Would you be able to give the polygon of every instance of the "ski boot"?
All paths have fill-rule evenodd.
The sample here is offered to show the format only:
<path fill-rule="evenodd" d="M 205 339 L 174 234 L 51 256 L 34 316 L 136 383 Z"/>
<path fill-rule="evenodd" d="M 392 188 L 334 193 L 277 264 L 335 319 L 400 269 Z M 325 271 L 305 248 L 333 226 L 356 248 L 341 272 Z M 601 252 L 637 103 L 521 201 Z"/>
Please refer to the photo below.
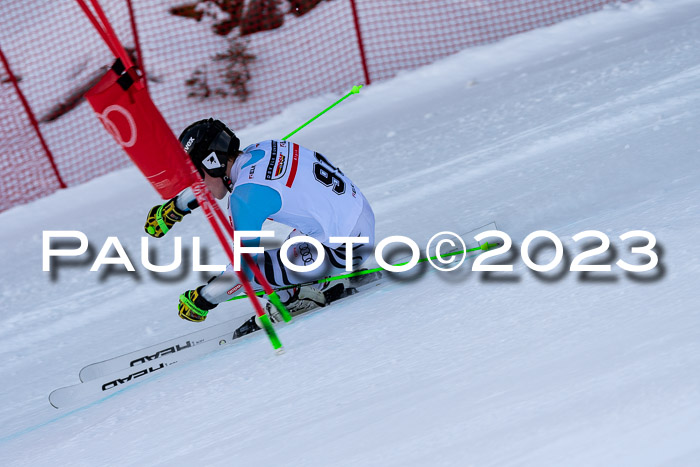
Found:
<path fill-rule="evenodd" d="M 320 284 L 300 285 L 279 291 L 278 294 L 282 302 L 293 317 L 304 313 L 315 308 L 325 306 L 343 296 L 349 283 L 347 279 L 342 279 L 330 282 L 325 282 Z M 236 338 L 261 329 L 257 315 L 255 315 L 241 325 L 234 333 L 233 337 Z M 283 319 L 280 312 L 272 303 L 268 301 L 265 306 L 265 310 L 273 324 L 284 320 Z"/>

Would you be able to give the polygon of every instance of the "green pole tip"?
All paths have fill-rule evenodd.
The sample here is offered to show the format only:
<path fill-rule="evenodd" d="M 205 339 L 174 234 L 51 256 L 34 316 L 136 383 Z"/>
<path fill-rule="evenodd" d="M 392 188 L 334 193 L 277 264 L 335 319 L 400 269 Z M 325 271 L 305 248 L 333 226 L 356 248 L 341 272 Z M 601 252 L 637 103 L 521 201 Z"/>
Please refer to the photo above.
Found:
<path fill-rule="evenodd" d="M 481 250 L 488 250 L 490 246 L 488 242 L 484 243 L 486 244 L 481 245 Z"/>
<path fill-rule="evenodd" d="M 153 226 L 149 226 L 147 229 L 148 233 L 152 235 L 155 233 L 155 228 Z"/>
<path fill-rule="evenodd" d="M 277 335 L 270 320 L 269 315 L 265 314 L 259 317 L 259 321 L 261 326 L 265 331 L 274 349 L 277 351 L 282 348 L 282 344 Z"/>
<path fill-rule="evenodd" d="M 351 93 L 356 94 L 358 94 L 363 86 L 364 85 L 361 85 L 357 86 L 353 86 L 351 90 Z"/>

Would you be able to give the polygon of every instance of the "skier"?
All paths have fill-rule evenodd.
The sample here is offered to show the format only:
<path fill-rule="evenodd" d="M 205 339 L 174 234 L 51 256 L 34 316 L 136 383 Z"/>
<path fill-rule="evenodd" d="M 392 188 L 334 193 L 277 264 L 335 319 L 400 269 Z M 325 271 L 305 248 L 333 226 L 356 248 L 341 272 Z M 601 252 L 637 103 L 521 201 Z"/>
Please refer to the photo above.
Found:
<path fill-rule="evenodd" d="M 277 287 L 303 283 L 345 272 L 347 260 L 355 268 L 368 258 L 373 249 L 375 221 L 373 212 L 367 200 L 352 181 L 322 155 L 291 142 L 280 140 L 267 140 L 239 150 L 239 138 L 221 121 L 210 118 L 194 122 L 183 131 L 179 140 L 197 168 L 205 183 L 215 198 L 222 199 L 229 193 L 229 218 L 237 231 L 259 231 L 267 218 L 294 228 L 289 237 L 307 235 L 319 241 L 325 250 L 325 258 L 321 266 L 310 272 L 300 273 L 283 266 L 279 248 L 253 256 L 271 286 Z M 179 317 L 194 322 L 204 322 L 209 311 L 243 290 L 230 263 L 225 272 L 211 278 L 207 283 L 182 294 L 178 305 Z M 347 280 L 288 288 L 277 292 L 292 316 L 325 304 L 347 285 Z M 165 204 L 151 208 L 145 227 L 146 232 L 155 237 L 161 237 L 199 205 L 189 187 Z M 287 256 L 291 263 L 301 266 L 314 263 L 317 256 L 316 248 L 307 242 L 301 242 L 288 249 Z M 331 243 L 328 237 L 367 237 L 367 243 L 353 245 L 352 258 L 347 258 L 345 245 Z M 236 334 L 242 335 L 259 329 L 254 316 L 240 327 Z M 280 321 L 280 315 L 269 301 L 265 307 L 273 322 Z M 252 277 L 252 272 L 245 264 L 242 268 L 256 291 L 262 288 Z M 260 239 L 241 240 L 244 246 L 258 247 Z"/>

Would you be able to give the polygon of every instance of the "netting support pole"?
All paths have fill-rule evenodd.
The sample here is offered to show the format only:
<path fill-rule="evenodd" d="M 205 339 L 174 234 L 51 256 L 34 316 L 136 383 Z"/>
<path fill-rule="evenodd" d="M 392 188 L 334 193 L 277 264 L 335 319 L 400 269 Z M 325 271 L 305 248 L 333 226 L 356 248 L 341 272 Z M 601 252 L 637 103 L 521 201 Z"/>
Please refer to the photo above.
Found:
<path fill-rule="evenodd" d="M 359 19 L 355 2 L 355 0 L 350 0 L 352 10 L 353 18 L 359 50 L 365 79 L 365 84 L 367 85 L 371 84 L 363 43 L 360 27 Z"/>
<path fill-rule="evenodd" d="M 66 188 L 66 185 L 62 179 L 56 165 L 52 154 L 42 135 L 37 121 L 28 102 L 22 92 L 15 76 L 11 69 L 8 60 L 0 48 L 0 58 L 19 98 L 36 133 L 42 147 L 49 161 L 53 171 L 59 183 L 60 188 Z"/>
<path fill-rule="evenodd" d="M 131 0 L 126 0 L 128 8 L 130 20 L 130 23 L 134 40 L 134 45 L 136 52 L 137 60 L 136 64 L 142 74 L 144 78 L 143 83 L 145 88 L 148 89 L 147 77 L 145 68 L 144 59 L 140 45 L 134 11 L 133 6 Z"/>

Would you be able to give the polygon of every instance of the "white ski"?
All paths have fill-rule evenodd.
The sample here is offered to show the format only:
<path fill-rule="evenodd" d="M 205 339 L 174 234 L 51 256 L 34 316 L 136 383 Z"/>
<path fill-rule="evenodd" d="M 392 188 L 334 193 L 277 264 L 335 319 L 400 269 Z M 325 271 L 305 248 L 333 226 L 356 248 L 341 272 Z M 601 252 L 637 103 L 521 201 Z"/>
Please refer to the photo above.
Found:
<path fill-rule="evenodd" d="M 157 364 L 165 357 L 182 353 L 189 353 L 196 347 L 207 341 L 215 339 L 228 334 L 232 334 L 244 320 L 240 318 L 231 320 L 172 339 L 141 349 L 106 360 L 88 365 L 80 371 L 79 376 L 82 382 L 90 381 L 111 374 L 116 371 L 131 368 L 138 370 L 140 366 L 145 366 L 152 363 Z"/>
<path fill-rule="evenodd" d="M 236 319 L 142 349 L 107 360 L 86 366 L 79 374 L 83 382 L 54 390 L 48 397 L 52 406 L 59 408 L 95 402 L 108 398 L 137 383 L 151 378 L 170 366 L 187 361 L 191 361 L 231 344 L 259 334 L 253 333 L 234 339 L 233 334 L 241 323 L 240 319 Z M 381 274 L 366 275 L 358 280 L 336 300 L 352 295 L 371 285 L 380 285 Z M 314 309 L 309 312 L 326 309 L 324 307 Z"/>
<path fill-rule="evenodd" d="M 151 361 L 147 360 L 130 368 L 122 369 L 107 375 L 101 374 L 88 381 L 57 389 L 50 393 L 49 400 L 52 406 L 59 408 L 94 402 L 108 398 L 139 382 L 159 374 L 164 368 L 186 361 L 190 361 L 231 344 L 233 340 L 233 331 L 213 339 L 203 341 L 179 351 L 171 352 L 161 355 Z M 242 341 L 247 337 L 257 335 L 253 333 L 234 340 Z"/>
<path fill-rule="evenodd" d="M 85 382 L 109 375 L 117 371 L 132 368 L 138 370 L 147 364 L 158 364 L 164 358 L 177 353 L 182 360 L 184 353 L 189 354 L 196 347 L 209 340 L 218 340 L 222 336 L 233 333 L 245 320 L 238 318 L 188 334 L 141 349 L 88 365 L 80 371 L 79 376 L 81 382 Z M 372 273 L 351 278 L 351 290 L 338 299 L 351 294 L 368 283 L 375 282 L 381 278 L 381 273 Z"/>

